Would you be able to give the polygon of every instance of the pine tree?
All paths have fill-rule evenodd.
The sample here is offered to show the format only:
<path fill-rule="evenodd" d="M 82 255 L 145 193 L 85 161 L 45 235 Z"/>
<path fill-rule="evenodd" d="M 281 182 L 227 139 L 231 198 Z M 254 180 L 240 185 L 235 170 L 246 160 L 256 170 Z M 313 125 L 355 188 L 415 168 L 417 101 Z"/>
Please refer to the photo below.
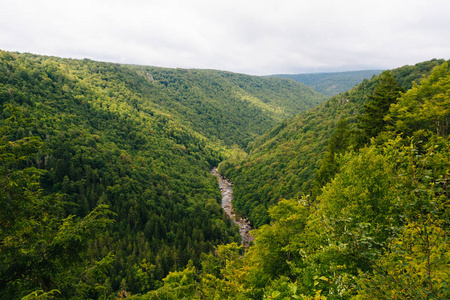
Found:
<path fill-rule="evenodd" d="M 386 128 L 387 122 L 383 119 L 389 111 L 391 104 L 396 103 L 399 96 L 402 90 L 397 83 L 392 74 L 388 71 L 385 71 L 380 74 L 376 85 L 372 95 L 369 96 L 370 101 L 364 104 L 364 114 L 360 117 L 358 126 L 363 132 L 363 139 L 362 143 L 367 143 L 371 138 L 376 136 Z"/>
<path fill-rule="evenodd" d="M 349 142 L 349 128 L 346 119 L 340 119 L 337 125 L 336 129 L 330 138 L 327 150 L 321 162 L 321 166 L 319 170 L 314 174 L 315 185 L 313 189 L 313 194 L 318 194 L 320 189 L 327 183 L 331 181 L 334 176 L 339 170 L 339 166 L 336 160 L 336 156 L 348 150 Z"/>
<path fill-rule="evenodd" d="M 85 274 L 87 270 L 94 269 L 84 263 L 83 254 L 87 245 L 87 241 L 99 235 L 104 227 L 111 222 L 108 215 L 110 211 L 103 205 L 94 209 L 83 219 L 76 218 L 72 215 L 66 216 L 63 209 L 64 205 L 62 194 L 45 194 L 40 184 L 41 178 L 46 172 L 32 165 L 33 159 L 39 151 L 43 151 L 46 147 L 45 143 L 39 137 L 30 135 L 15 141 L 15 128 L 23 127 L 29 129 L 36 125 L 34 120 L 30 118 L 25 118 L 23 113 L 19 108 L 8 105 L 4 105 L 4 111 L 11 116 L 0 123 L 0 299 L 14 299 L 36 296 L 37 300 L 60 294 L 64 297 L 73 294 L 73 289 L 80 281 L 80 274 Z"/>

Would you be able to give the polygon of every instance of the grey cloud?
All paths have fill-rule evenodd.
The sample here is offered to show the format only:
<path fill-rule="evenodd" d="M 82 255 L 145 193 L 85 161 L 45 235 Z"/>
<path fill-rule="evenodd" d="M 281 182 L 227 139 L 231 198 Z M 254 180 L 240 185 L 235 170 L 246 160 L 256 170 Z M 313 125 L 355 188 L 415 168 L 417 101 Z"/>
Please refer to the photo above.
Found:
<path fill-rule="evenodd" d="M 266 0 L 228 1 L 222 2 L 197 0 L 189 1 L 138 1 L 93 1 L 81 0 L 69 3 L 53 0 L 25 0 L 21 1 L 3 0 L 4 15 L 0 20 L 0 49 L 79 58 L 86 57 L 99 60 L 184 68 L 211 68 L 253 74 L 294 73 L 375 68 L 392 68 L 433 58 L 449 58 L 450 46 L 447 30 L 450 26 L 450 20 L 446 15 L 450 8 L 450 2 L 442 0 L 419 1 L 415 0 L 386 0 L 371 2 L 353 0 L 336 1 L 330 0 L 304 1 L 287 0 L 271 1 Z"/>

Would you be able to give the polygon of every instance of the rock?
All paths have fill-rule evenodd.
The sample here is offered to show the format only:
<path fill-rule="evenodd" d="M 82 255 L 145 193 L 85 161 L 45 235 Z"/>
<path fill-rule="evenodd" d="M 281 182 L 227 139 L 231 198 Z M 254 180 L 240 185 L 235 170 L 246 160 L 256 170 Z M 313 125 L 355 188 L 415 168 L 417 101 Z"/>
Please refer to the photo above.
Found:
<path fill-rule="evenodd" d="M 253 229 L 250 225 L 249 221 L 245 218 L 237 218 L 235 214 L 231 203 L 233 198 L 232 186 L 232 182 L 218 173 L 217 168 L 213 168 L 210 173 L 218 178 L 219 186 L 221 191 L 222 197 L 222 207 L 226 213 L 233 221 L 233 222 L 239 226 L 239 231 L 242 239 L 242 243 L 245 248 L 249 247 L 251 241 L 255 240 L 254 239 L 253 235 L 249 232 Z"/>

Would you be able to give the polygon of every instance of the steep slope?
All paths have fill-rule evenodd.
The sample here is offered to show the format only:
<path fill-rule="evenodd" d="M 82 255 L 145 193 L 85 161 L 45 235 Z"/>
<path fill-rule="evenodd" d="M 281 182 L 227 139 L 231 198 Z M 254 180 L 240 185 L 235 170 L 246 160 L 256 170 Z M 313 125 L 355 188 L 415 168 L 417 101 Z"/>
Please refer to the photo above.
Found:
<path fill-rule="evenodd" d="M 0 115 L 1 135 L 1 194 L 2 207 L 0 299 L 19 298 L 39 289 L 48 292 L 55 288 L 65 297 L 96 298 L 119 291 L 135 293 L 147 291 L 158 286 L 161 278 L 191 261 L 199 266 L 201 254 L 212 250 L 215 245 L 239 240 L 237 229 L 223 213 L 219 205 L 220 197 L 216 180 L 208 171 L 226 155 L 224 145 L 245 145 L 261 132 L 285 117 L 319 103 L 325 96 L 287 80 L 262 78 L 216 71 L 180 70 L 124 65 L 23 54 L 0 52 L 0 103 L 3 109 Z M 91 228 L 97 237 L 89 242 L 88 231 L 73 232 L 71 228 L 88 228 L 93 214 L 107 204 L 113 215 L 113 223 L 101 228 Z M 13 204 L 20 198 L 42 201 L 38 206 L 31 202 L 22 207 Z M 23 210 L 23 222 L 9 220 Z M 10 243 L 11 238 L 24 239 L 22 243 Z M 16 174 L 20 180 L 16 182 L 9 174 Z M 78 258 L 76 264 L 66 257 Z"/>
<path fill-rule="evenodd" d="M 271 75 L 274 76 L 284 78 L 289 78 L 302 83 L 315 89 L 315 90 L 328 96 L 333 96 L 342 93 L 351 89 L 360 83 L 365 79 L 369 79 L 376 75 L 380 74 L 382 70 L 364 70 L 362 71 L 336 72 L 332 73 L 322 73 L 300 74 L 283 74 Z"/>
<path fill-rule="evenodd" d="M 370 80 L 366 80 L 351 90 L 334 97 L 321 105 L 281 123 L 261 136 L 248 146 L 249 154 L 243 161 L 233 158 L 222 163 L 219 167 L 220 172 L 233 180 L 235 197 L 234 204 L 237 210 L 248 217 L 257 227 L 269 222 L 268 208 L 273 205 L 281 198 L 297 198 L 310 193 L 313 186 L 314 174 L 320 166 L 320 161 L 327 146 L 328 141 L 338 122 L 341 118 L 345 118 L 353 129 L 358 117 L 361 113 L 368 96 L 372 91 L 377 78 L 375 77 Z M 443 62 L 441 59 L 427 62 L 392 70 L 394 76 L 399 84 L 405 89 L 411 88 L 413 81 L 418 81 L 431 71 L 432 67 Z"/>
<path fill-rule="evenodd" d="M 108 64 L 96 64 L 98 68 L 106 68 L 107 72 L 98 71 L 92 62 L 72 61 L 27 55 L 2 53 L 0 73 L 0 100 L 5 109 L 2 113 L 2 127 L 9 125 L 3 121 L 9 117 L 17 120 L 13 107 L 19 107 L 28 121 L 14 123 L 6 133 L 6 145 L 30 137 L 40 138 L 44 143 L 43 147 L 34 151 L 26 164 L 46 171 L 40 177 L 40 184 L 46 195 L 56 195 L 53 206 L 59 203 L 65 209 L 55 216 L 56 220 L 72 215 L 83 219 L 101 204 L 107 204 L 115 214 L 114 223 L 102 230 L 103 236 L 99 237 L 80 253 L 69 254 L 83 258 L 68 274 L 61 259 L 46 259 L 49 249 L 40 245 L 53 245 L 58 234 L 43 242 L 39 241 L 27 251 L 2 249 L 2 255 L 1 297 L 7 299 L 15 298 L 40 286 L 58 289 L 64 295 L 81 295 L 85 298 L 97 297 L 96 284 L 116 292 L 125 283 L 128 291 L 136 292 L 154 287 L 157 281 L 170 271 L 186 264 L 191 259 L 197 263 L 201 252 L 209 251 L 213 245 L 238 239 L 238 233 L 223 216 L 218 203 L 220 197 L 214 178 L 208 174 L 210 167 L 220 159 L 217 146 L 213 146 L 199 134 L 174 121 L 169 115 L 148 106 L 136 107 L 134 100 L 143 100 L 128 88 L 124 82 L 117 78 L 121 73 L 110 69 Z M 85 273 L 95 266 L 97 260 L 107 257 L 112 257 L 99 276 Z M 44 221 L 35 226 L 34 233 L 45 232 L 47 226 Z M 145 269 L 145 277 L 139 281 L 134 279 Z M 2 241 L 13 234 L 2 231 Z M 3 201 L 8 201 L 6 192 L 1 195 Z M 33 265 L 45 265 L 37 269 Z M 36 239 L 26 238 L 30 243 Z M 50 212 L 43 212 L 41 218 Z M 70 245 L 62 246 L 70 249 Z"/>
<path fill-rule="evenodd" d="M 101 74 L 102 81 L 120 80 L 122 85 L 132 93 L 134 97 L 128 100 L 138 110 L 143 109 L 160 111 L 169 114 L 179 122 L 188 127 L 215 141 L 220 141 L 227 145 L 237 144 L 243 146 L 282 120 L 317 105 L 325 100 L 325 96 L 302 84 L 280 79 L 273 79 L 219 71 L 174 69 L 101 63 L 84 60 L 85 67 L 94 72 Z M 65 60 L 70 67 L 76 69 L 78 62 Z"/>
<path fill-rule="evenodd" d="M 399 86 L 389 71 L 383 72 L 376 81 L 373 92 L 364 106 L 364 112 L 358 122 L 359 131 L 352 133 L 356 136 L 369 130 L 374 142 L 352 149 L 344 140 L 348 125 L 341 119 L 330 139 L 327 154 L 333 149 L 346 148 L 336 159 L 338 167 L 332 180 L 321 186 L 316 198 L 283 199 L 269 209 L 271 222 L 253 231 L 255 242 L 244 254 L 236 243 L 218 246 L 215 252 L 203 257 L 201 270 L 190 264 L 186 269 L 169 274 L 160 288 L 144 295 L 132 295 L 131 299 L 325 299 L 333 300 L 356 299 L 450 299 L 450 236 L 449 191 L 448 186 L 450 174 L 450 65 L 446 62 L 434 68 L 430 75 L 404 93 L 399 93 Z M 382 131 L 373 131 L 374 127 L 361 122 L 365 116 L 381 117 L 385 121 L 376 124 Z M 426 63 L 410 68 L 415 70 L 430 64 Z M 381 106 L 379 111 L 372 109 L 375 105 Z M 391 103 L 387 108 L 383 103 Z"/>

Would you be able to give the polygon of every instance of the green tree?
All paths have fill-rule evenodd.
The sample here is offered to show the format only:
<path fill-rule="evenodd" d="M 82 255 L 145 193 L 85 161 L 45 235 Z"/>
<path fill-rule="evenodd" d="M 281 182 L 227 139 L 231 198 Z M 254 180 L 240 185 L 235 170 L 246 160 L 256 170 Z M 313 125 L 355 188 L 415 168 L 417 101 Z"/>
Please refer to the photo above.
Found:
<path fill-rule="evenodd" d="M 349 144 L 349 128 L 347 123 L 345 119 L 341 119 L 338 123 L 334 132 L 331 136 L 329 140 L 327 150 L 321 162 L 321 166 L 314 176 L 315 186 L 314 190 L 316 194 L 320 188 L 330 181 L 333 177 L 339 170 L 339 166 L 337 160 L 338 155 L 345 152 L 348 148 Z"/>
<path fill-rule="evenodd" d="M 39 297 L 53 293 L 72 294 L 73 290 L 80 280 L 79 275 L 83 273 L 84 269 L 82 254 L 86 246 L 86 241 L 96 235 L 98 230 L 110 222 L 107 216 L 109 212 L 105 206 L 99 206 L 82 220 L 64 214 L 62 195 L 58 194 L 45 195 L 40 185 L 40 178 L 45 172 L 34 167 L 31 162 L 38 151 L 44 149 L 44 144 L 38 137 L 30 136 L 18 140 L 14 139 L 14 128 L 27 128 L 32 126 L 32 120 L 23 116 L 19 109 L 6 105 L 4 113 L 11 116 L 1 123 L 0 132 L 0 263 L 0 299 L 13 299 L 27 295 Z"/>
<path fill-rule="evenodd" d="M 442 136 L 446 136 L 449 134 L 450 118 L 450 68 L 448 62 L 446 62 L 440 66 L 436 66 L 433 70 L 430 76 L 423 80 L 418 84 L 416 84 L 400 98 L 398 103 L 392 105 L 389 113 L 386 117 L 386 122 L 392 122 L 395 129 L 399 132 L 410 135 L 415 131 L 422 129 L 428 130 Z"/>
<path fill-rule="evenodd" d="M 412 140 L 408 146 L 400 139 L 391 142 L 385 147 L 384 154 L 388 160 L 395 162 L 395 176 L 390 189 L 394 193 L 392 197 L 396 213 L 390 216 L 391 221 L 392 235 L 386 239 L 384 250 L 373 264 L 371 272 L 360 273 L 357 280 L 358 296 L 354 299 L 448 299 L 450 295 L 449 287 L 450 275 L 450 240 L 447 232 L 450 222 L 448 210 L 450 200 L 447 187 L 450 170 L 449 153 L 449 141 L 440 137 L 433 136 L 426 145 Z"/>
<path fill-rule="evenodd" d="M 184 270 L 180 271 L 171 272 L 163 279 L 164 285 L 158 289 L 150 292 L 142 296 L 130 297 L 130 299 L 165 299 L 169 300 L 184 299 L 198 299 L 197 290 L 198 285 L 196 268 L 194 266 L 192 261 L 189 261 L 188 265 Z"/>
<path fill-rule="evenodd" d="M 399 97 L 402 90 L 398 85 L 390 71 L 385 71 L 380 74 L 372 95 L 369 95 L 369 101 L 364 104 L 364 114 L 360 116 L 358 125 L 364 134 L 361 137 L 361 142 L 365 143 L 370 140 L 370 138 L 376 136 L 385 129 L 388 122 L 384 119 L 389 111 L 391 104 L 396 103 L 398 97 Z"/>

